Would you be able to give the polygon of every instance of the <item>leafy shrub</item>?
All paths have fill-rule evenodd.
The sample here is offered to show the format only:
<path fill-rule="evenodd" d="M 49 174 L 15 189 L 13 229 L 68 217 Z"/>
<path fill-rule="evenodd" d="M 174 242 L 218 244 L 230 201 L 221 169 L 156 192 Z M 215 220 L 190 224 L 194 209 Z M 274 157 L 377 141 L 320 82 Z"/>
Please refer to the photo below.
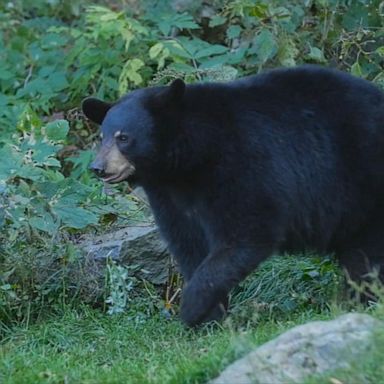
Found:
<path fill-rule="evenodd" d="M 0 149 L 1 162 L 0 169 L 2 208 L 1 222 L 3 231 L 9 231 L 8 234 L 11 238 L 35 230 L 43 231 L 55 237 L 63 229 L 82 229 L 89 225 L 97 225 L 101 215 L 118 213 L 116 208 L 111 205 L 105 205 L 100 194 L 100 190 L 91 184 L 87 185 L 73 177 L 65 177 L 62 171 L 62 164 L 57 158 L 58 152 L 62 149 L 69 130 L 69 126 L 67 120 L 59 120 L 43 125 L 36 115 L 27 112 L 23 117 L 23 123 L 19 125 L 22 135 L 15 141 L 5 142 Z M 136 207 L 127 200 L 126 208 L 127 212 Z M 102 211 L 99 206 L 103 206 Z"/>
<path fill-rule="evenodd" d="M 57 156 L 66 141 L 69 128 L 68 121 L 58 120 L 45 124 L 32 112 L 27 112 L 18 128 L 22 134 L 15 140 L 5 141 L 0 149 L 0 241 L 0 321 L 8 322 L 14 319 L 22 320 L 35 317 L 44 305 L 57 306 L 73 301 L 79 291 L 87 289 L 90 285 L 89 277 L 85 276 L 83 254 L 71 243 L 76 242 L 76 234 L 90 226 L 94 227 L 100 223 L 109 223 L 125 216 L 120 212 L 125 212 L 128 218 L 134 219 L 139 211 L 136 203 L 131 198 L 116 199 L 106 202 L 95 182 L 87 180 L 88 184 L 74 177 L 64 177 L 62 165 Z M 82 294 L 82 299 L 88 298 Z"/>

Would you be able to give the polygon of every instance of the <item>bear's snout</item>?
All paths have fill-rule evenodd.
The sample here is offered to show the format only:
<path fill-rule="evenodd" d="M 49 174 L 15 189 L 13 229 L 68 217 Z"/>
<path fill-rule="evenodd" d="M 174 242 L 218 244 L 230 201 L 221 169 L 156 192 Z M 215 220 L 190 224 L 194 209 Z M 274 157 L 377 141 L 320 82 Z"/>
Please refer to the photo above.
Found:
<path fill-rule="evenodd" d="M 115 143 L 107 145 L 103 144 L 94 161 L 91 163 L 90 168 L 95 174 L 105 182 L 110 183 L 117 183 L 125 180 L 135 172 L 135 166 L 122 155 Z"/>
<path fill-rule="evenodd" d="M 89 167 L 90 170 L 95 173 L 97 177 L 102 178 L 106 176 L 106 171 L 105 173 L 104 165 L 101 161 L 96 159 L 96 160 L 91 163 Z"/>

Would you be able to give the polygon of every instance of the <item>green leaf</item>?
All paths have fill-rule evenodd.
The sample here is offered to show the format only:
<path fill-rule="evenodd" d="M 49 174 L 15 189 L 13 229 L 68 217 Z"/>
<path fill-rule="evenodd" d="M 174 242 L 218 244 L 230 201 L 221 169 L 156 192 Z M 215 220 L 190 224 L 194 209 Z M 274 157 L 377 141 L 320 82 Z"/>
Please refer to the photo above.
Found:
<path fill-rule="evenodd" d="M 250 16 L 253 16 L 261 19 L 264 18 L 268 17 L 268 5 L 266 4 L 262 4 L 262 3 L 252 7 L 249 12 Z"/>
<path fill-rule="evenodd" d="M 65 45 L 68 41 L 68 37 L 64 34 L 50 33 L 46 33 L 48 34 L 43 34 L 40 43 L 42 48 L 47 49 L 57 48 Z"/>
<path fill-rule="evenodd" d="M 267 29 L 263 29 L 256 37 L 253 43 L 253 47 L 248 52 L 256 54 L 259 63 L 264 64 L 268 60 L 272 58 L 277 52 L 278 47 L 274 35 Z"/>
<path fill-rule="evenodd" d="M 48 66 L 43 66 L 38 72 L 38 77 L 47 77 L 54 72 L 55 72 L 56 67 L 52 65 Z"/>
<path fill-rule="evenodd" d="M 135 58 L 127 61 L 121 72 L 119 79 L 119 93 L 124 95 L 127 90 L 128 86 L 128 80 L 132 82 L 135 86 L 140 85 L 143 81 L 143 77 L 139 74 L 138 70 L 144 66 L 144 62 L 139 59 Z"/>
<path fill-rule="evenodd" d="M 29 219 L 29 223 L 32 227 L 45 232 L 53 234 L 57 230 L 57 226 L 54 221 L 51 215 L 47 212 L 45 216 L 43 217 L 33 217 Z"/>
<path fill-rule="evenodd" d="M 308 58 L 313 61 L 320 63 L 326 63 L 326 59 L 325 59 L 323 51 L 316 47 L 312 47 L 311 45 L 310 50 L 310 51 L 308 54 Z"/>
<path fill-rule="evenodd" d="M 172 28 L 172 25 L 167 21 L 160 21 L 158 25 L 160 31 L 164 36 L 168 36 Z"/>
<path fill-rule="evenodd" d="M 289 19 L 290 15 L 291 17 L 291 12 L 285 7 L 277 7 L 273 9 L 273 16 L 279 19 Z"/>
<path fill-rule="evenodd" d="M 198 29 L 201 27 L 194 21 L 192 16 L 187 14 L 188 13 L 183 13 L 185 14 L 178 15 L 174 18 L 173 23 L 174 26 L 181 29 Z"/>
<path fill-rule="evenodd" d="M 49 167 L 57 167 L 57 168 L 61 167 L 61 165 L 60 161 L 54 158 L 49 158 L 45 160 L 44 165 L 48 166 Z"/>
<path fill-rule="evenodd" d="M 34 181 L 36 181 L 40 180 L 44 178 L 44 170 L 38 167 L 36 167 L 32 165 L 23 165 L 18 171 L 17 169 L 16 175 L 20 177 Z"/>
<path fill-rule="evenodd" d="M 55 141 L 62 141 L 66 138 L 69 131 L 69 124 L 67 120 L 64 120 L 60 119 L 49 123 L 45 126 L 44 130 L 46 135 L 48 139 Z"/>
<path fill-rule="evenodd" d="M 300 52 L 296 46 L 296 45 L 292 38 L 290 38 L 286 37 L 279 42 L 279 49 L 277 55 L 278 60 L 281 65 L 289 67 L 291 66 L 295 66 L 296 64 L 296 60 L 300 53 Z"/>
<path fill-rule="evenodd" d="M 142 67 L 144 66 L 144 62 L 142 60 L 135 58 L 131 60 L 130 59 L 129 64 L 130 68 L 134 71 L 136 71 Z"/>
<path fill-rule="evenodd" d="M 17 125 L 17 129 L 22 132 L 24 133 L 29 132 L 39 133 L 42 126 L 42 122 L 41 119 L 35 111 L 31 109 L 27 104 L 25 107 L 21 109 L 18 120 Z"/>
<path fill-rule="evenodd" d="M 0 180 L 8 180 L 9 178 L 17 176 L 22 166 L 23 159 L 23 155 L 15 150 L 16 149 L 10 146 L 11 145 L 7 145 L 0 149 Z"/>
<path fill-rule="evenodd" d="M 187 29 L 198 29 L 201 27 L 192 19 L 194 18 L 186 13 L 185 13 L 183 14 L 162 15 L 160 22 L 158 24 L 159 29 L 165 36 L 169 35 L 173 27 L 179 28 L 180 30 Z"/>
<path fill-rule="evenodd" d="M 245 56 L 248 48 L 245 44 L 244 46 L 240 46 L 240 47 L 234 50 L 229 53 L 227 53 L 228 60 L 227 63 L 230 64 L 235 65 L 243 62 Z"/>
<path fill-rule="evenodd" d="M 212 58 L 208 58 L 201 60 L 200 61 L 201 65 L 200 63 L 199 69 L 207 69 L 217 67 L 221 67 L 227 63 L 228 61 L 228 55 L 226 54 L 222 55 L 215 56 Z"/>
<path fill-rule="evenodd" d="M 56 193 L 60 187 L 57 183 L 50 182 L 44 180 L 43 182 L 35 183 L 35 188 L 45 199 L 50 200 Z"/>
<path fill-rule="evenodd" d="M 176 71 L 177 72 L 183 72 L 186 74 L 191 74 L 195 72 L 195 68 L 193 66 L 183 63 L 171 63 L 173 64 L 169 65 L 169 68 Z"/>
<path fill-rule="evenodd" d="M 49 162 L 50 164 L 51 157 L 56 155 L 56 151 L 55 147 L 53 147 L 43 142 L 38 142 L 33 148 L 33 153 L 31 154 L 31 158 L 33 162 L 33 165 L 39 166 L 48 165 Z M 25 158 L 26 160 L 29 158 L 29 154 L 26 154 Z"/>
<path fill-rule="evenodd" d="M 362 70 L 360 65 L 358 61 L 356 61 L 351 67 L 351 71 L 350 69 L 351 74 L 358 77 L 362 77 Z"/>
<path fill-rule="evenodd" d="M 164 46 L 169 50 L 172 56 L 181 57 L 181 58 L 192 59 L 194 54 L 190 54 L 193 52 L 191 52 L 185 48 L 184 43 L 182 46 L 179 41 L 172 40 L 168 40 L 163 42 Z"/>
<path fill-rule="evenodd" d="M 379 47 L 374 51 L 379 54 L 380 57 L 384 57 L 384 46 L 381 46 Z"/>
<path fill-rule="evenodd" d="M 215 55 L 222 54 L 228 51 L 228 48 L 224 46 L 215 44 L 217 45 L 210 45 L 198 51 L 195 55 L 195 59 L 199 59 Z"/>
<path fill-rule="evenodd" d="M 149 51 L 149 57 L 152 59 L 156 58 L 162 51 L 164 49 L 164 45 L 163 44 L 159 42 L 152 46 Z"/>
<path fill-rule="evenodd" d="M 121 31 L 121 35 L 125 41 L 125 50 L 128 51 L 131 43 L 134 39 L 134 37 L 135 37 L 133 33 L 127 29 L 125 29 Z"/>
<path fill-rule="evenodd" d="M 228 38 L 231 39 L 233 39 L 239 37 L 242 30 L 242 28 L 238 25 L 233 25 L 228 28 L 226 33 Z"/>
<path fill-rule="evenodd" d="M 7 107 L 8 101 L 8 96 L 7 96 L 4 94 L 0 93 L 0 109 L 5 109 L 6 105 Z"/>
<path fill-rule="evenodd" d="M 66 75 L 62 72 L 58 72 L 50 74 L 47 80 L 49 84 L 54 92 L 58 92 L 68 87 L 69 84 L 66 78 Z"/>
<path fill-rule="evenodd" d="M 0 80 L 8 80 L 13 78 L 14 76 L 15 78 L 15 74 L 7 69 L 3 68 L 5 67 L 0 67 Z"/>
<path fill-rule="evenodd" d="M 209 27 L 211 28 L 215 28 L 213 27 L 219 26 L 225 23 L 227 19 L 224 17 L 219 15 L 215 15 L 210 19 L 209 23 Z"/>
<path fill-rule="evenodd" d="M 93 213 L 87 210 L 80 207 L 73 206 L 67 205 L 64 201 L 59 201 L 53 208 L 53 210 L 57 216 L 62 222 L 66 226 L 72 228 L 80 229 L 84 228 L 88 225 L 98 223 L 98 217 Z"/>
<path fill-rule="evenodd" d="M 53 91 L 49 85 L 49 82 L 45 79 L 40 78 L 36 78 L 25 85 L 24 88 L 21 88 L 17 91 L 16 96 L 19 97 L 23 97 L 27 95 L 44 94 L 53 94 Z"/>

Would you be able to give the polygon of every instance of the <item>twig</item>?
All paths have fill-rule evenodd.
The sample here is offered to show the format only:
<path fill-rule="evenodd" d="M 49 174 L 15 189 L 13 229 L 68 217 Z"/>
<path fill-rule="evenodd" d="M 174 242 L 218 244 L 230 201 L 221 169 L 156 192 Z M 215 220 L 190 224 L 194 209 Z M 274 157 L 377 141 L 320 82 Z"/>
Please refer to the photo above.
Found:
<path fill-rule="evenodd" d="M 26 85 L 29 81 L 32 75 L 33 67 L 33 63 L 29 68 L 28 73 L 24 81 L 24 88 Z"/>

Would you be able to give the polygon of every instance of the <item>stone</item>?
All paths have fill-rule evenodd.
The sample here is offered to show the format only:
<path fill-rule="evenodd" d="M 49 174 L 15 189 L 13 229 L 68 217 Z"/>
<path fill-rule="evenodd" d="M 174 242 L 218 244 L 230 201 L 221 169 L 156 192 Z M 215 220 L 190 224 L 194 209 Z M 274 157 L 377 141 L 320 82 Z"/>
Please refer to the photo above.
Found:
<path fill-rule="evenodd" d="M 356 361 L 368 353 L 373 346 L 372 336 L 378 327 L 383 327 L 384 323 L 368 315 L 362 314 L 349 313 L 330 321 L 316 321 L 295 327 L 263 345 L 227 367 L 218 377 L 209 383 L 214 384 L 260 384 L 301 383 L 305 378 L 337 369 L 348 369 Z"/>
<path fill-rule="evenodd" d="M 154 284 L 165 284 L 168 278 L 170 265 L 170 255 L 165 244 L 161 238 L 155 225 L 147 225 L 145 226 L 135 226 L 129 227 L 113 232 L 99 236 L 86 239 L 80 246 L 86 252 L 88 260 L 92 260 L 98 264 L 105 266 L 107 259 L 115 260 L 119 265 L 134 267 L 136 277 L 142 278 Z"/>

